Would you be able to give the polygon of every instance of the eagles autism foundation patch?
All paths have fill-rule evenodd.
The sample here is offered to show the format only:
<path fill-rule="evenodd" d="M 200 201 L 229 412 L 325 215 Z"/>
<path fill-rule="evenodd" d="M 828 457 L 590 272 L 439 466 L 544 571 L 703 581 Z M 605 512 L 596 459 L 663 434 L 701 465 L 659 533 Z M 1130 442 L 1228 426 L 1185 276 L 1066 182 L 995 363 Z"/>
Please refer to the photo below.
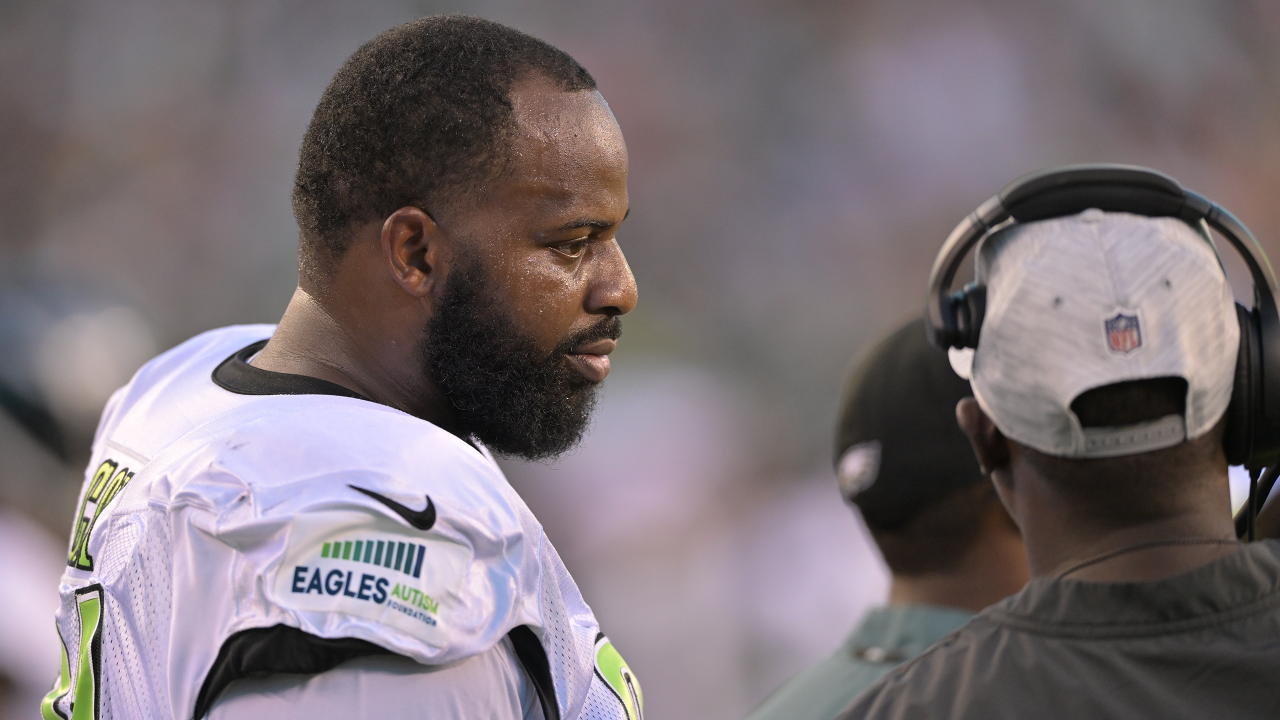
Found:
<path fill-rule="evenodd" d="M 278 572 L 274 584 L 275 601 L 283 607 L 305 612 L 348 614 L 394 627 L 439 648 L 447 645 L 449 612 L 457 603 L 461 585 L 471 554 L 467 547 L 429 532 L 412 532 L 380 516 L 358 512 L 310 513 L 295 519 L 285 559 Z"/>

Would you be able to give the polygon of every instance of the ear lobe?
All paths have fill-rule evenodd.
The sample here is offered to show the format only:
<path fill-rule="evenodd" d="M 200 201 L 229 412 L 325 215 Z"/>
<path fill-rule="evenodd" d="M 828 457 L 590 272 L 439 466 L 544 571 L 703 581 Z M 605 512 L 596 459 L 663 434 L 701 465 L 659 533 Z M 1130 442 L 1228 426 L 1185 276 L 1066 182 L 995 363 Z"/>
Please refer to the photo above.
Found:
<path fill-rule="evenodd" d="M 430 295 L 437 279 L 442 276 L 443 248 L 447 240 L 440 228 L 428 214 L 420 208 L 408 206 L 396 210 L 384 221 L 380 236 L 382 252 L 394 281 L 410 295 L 420 298 Z"/>
<path fill-rule="evenodd" d="M 1008 465 L 1010 461 L 1009 442 L 973 397 L 963 398 L 957 405 L 956 414 L 958 425 L 969 439 L 983 473 L 989 474 Z"/>

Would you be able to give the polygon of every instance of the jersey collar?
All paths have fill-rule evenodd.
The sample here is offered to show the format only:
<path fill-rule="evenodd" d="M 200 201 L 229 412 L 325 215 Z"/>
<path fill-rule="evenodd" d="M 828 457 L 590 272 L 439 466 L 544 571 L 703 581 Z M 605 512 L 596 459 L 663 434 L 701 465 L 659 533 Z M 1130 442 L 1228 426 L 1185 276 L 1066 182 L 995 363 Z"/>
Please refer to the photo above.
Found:
<path fill-rule="evenodd" d="M 250 365 L 248 361 L 267 344 L 269 338 L 254 342 L 228 357 L 213 370 L 212 379 L 215 384 L 231 392 L 243 395 L 306 395 L 311 394 L 332 395 L 365 400 L 370 399 L 335 383 L 309 376 L 271 371 Z"/>

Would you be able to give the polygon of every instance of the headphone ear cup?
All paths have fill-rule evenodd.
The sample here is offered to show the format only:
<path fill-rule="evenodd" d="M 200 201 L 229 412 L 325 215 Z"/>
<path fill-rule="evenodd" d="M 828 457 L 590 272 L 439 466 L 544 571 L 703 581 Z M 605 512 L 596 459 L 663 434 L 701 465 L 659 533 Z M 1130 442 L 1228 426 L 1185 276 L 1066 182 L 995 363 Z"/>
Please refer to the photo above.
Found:
<path fill-rule="evenodd" d="M 985 315 L 986 299 L 986 286 L 971 282 L 951 296 L 950 308 L 954 318 L 955 338 L 951 346 L 957 348 L 977 348 L 982 323 Z"/>
<path fill-rule="evenodd" d="M 986 285 L 971 284 L 965 295 L 965 302 L 968 309 L 969 324 L 966 336 L 966 347 L 977 349 L 980 333 L 985 314 L 987 290 Z"/>
<path fill-rule="evenodd" d="M 1229 465 L 1247 465 L 1253 455 L 1256 433 L 1259 428 L 1261 408 L 1260 394 L 1261 386 L 1261 349 L 1257 328 L 1257 323 L 1252 311 L 1236 303 L 1236 310 L 1240 331 L 1240 338 L 1231 399 L 1226 414 L 1226 425 L 1224 439 L 1224 451 Z"/>

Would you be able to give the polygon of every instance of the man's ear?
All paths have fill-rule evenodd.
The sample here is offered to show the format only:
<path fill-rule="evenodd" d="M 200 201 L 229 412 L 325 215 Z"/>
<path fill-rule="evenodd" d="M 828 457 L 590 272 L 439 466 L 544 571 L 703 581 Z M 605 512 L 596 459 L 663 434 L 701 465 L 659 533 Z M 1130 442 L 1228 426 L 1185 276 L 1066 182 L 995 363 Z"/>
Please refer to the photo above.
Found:
<path fill-rule="evenodd" d="M 959 401 L 956 407 L 957 424 L 969 439 L 983 473 L 988 474 L 1009 464 L 1010 460 L 1009 442 L 972 396 Z"/>
<path fill-rule="evenodd" d="M 418 207 L 408 206 L 394 211 L 383 223 L 380 236 L 382 252 L 394 281 L 410 295 L 419 298 L 430 296 L 437 283 L 441 282 L 450 253 L 447 248 L 449 241 L 430 215 Z"/>

